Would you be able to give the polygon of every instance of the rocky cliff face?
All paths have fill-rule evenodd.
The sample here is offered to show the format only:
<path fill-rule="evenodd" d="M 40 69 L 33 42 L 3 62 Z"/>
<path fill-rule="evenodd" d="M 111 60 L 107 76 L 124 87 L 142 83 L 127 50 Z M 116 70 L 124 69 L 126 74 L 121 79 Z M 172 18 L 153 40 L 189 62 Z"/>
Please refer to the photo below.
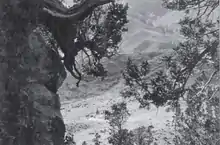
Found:
<path fill-rule="evenodd" d="M 85 18 L 98 6 L 109 3 L 111 0 L 90 0 L 82 3 L 71 8 L 64 7 L 60 0 L 0 0 L 0 111 L 0 145 L 62 145 L 65 131 L 65 128 L 60 110 L 60 100 L 57 91 L 66 77 L 66 72 L 59 56 L 58 51 L 48 46 L 39 29 L 40 25 L 44 25 L 52 34 L 57 43 L 66 55 L 69 51 L 67 51 L 76 33 L 76 27 L 73 27 L 77 22 Z M 69 67 L 68 71 L 72 71 L 70 65 L 74 65 L 74 62 L 66 62 L 65 65 Z M 69 60 L 77 54 L 78 50 L 74 50 L 73 54 L 67 56 Z"/>
<path fill-rule="evenodd" d="M 0 33 L 0 107 L 0 145 L 59 145 L 63 144 L 63 140 L 65 129 L 62 116 L 60 112 L 60 102 L 59 97 L 56 93 L 59 88 L 66 77 L 66 73 L 64 67 L 56 50 L 54 50 L 47 46 L 38 28 L 26 33 L 15 34 L 10 37 L 4 37 L 8 35 L 7 29 L 2 29 Z M 0 28 L 4 28 L 3 23 Z"/>

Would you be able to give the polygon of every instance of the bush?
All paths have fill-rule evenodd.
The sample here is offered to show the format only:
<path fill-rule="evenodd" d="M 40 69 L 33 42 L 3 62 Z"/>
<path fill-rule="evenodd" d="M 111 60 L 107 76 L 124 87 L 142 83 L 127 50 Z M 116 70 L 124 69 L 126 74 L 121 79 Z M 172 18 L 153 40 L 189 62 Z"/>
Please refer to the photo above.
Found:
<path fill-rule="evenodd" d="M 134 133 L 134 141 L 136 145 L 151 145 L 153 143 L 154 139 L 151 129 L 154 127 L 152 126 L 148 126 L 148 128 L 144 127 L 146 126 L 143 126 L 139 127 L 133 131 Z"/>
<path fill-rule="evenodd" d="M 100 140 L 101 136 L 97 133 L 95 134 L 95 138 L 93 139 L 94 145 L 101 145 L 101 141 Z"/>
<path fill-rule="evenodd" d="M 114 104 L 111 108 L 111 111 L 105 111 L 105 119 L 109 121 L 108 122 L 110 126 L 110 137 L 108 138 L 108 142 L 113 145 L 132 145 L 134 144 L 133 135 L 134 137 L 133 132 L 123 128 L 123 126 L 126 122 L 130 114 L 127 108 L 126 103 L 123 102 L 123 103 Z"/>
<path fill-rule="evenodd" d="M 74 135 L 72 134 L 66 134 L 64 138 L 64 145 L 76 145 L 76 142 L 74 140 Z"/>

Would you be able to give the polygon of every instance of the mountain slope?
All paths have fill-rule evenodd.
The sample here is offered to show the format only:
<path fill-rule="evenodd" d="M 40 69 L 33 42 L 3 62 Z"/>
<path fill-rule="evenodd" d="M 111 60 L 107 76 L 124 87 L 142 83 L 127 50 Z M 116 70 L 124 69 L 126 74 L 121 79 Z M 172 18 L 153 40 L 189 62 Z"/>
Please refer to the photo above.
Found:
<path fill-rule="evenodd" d="M 62 104 L 62 113 L 67 127 L 67 131 L 74 133 L 76 142 L 79 144 L 84 141 L 91 142 L 95 132 L 99 132 L 102 136 L 103 141 L 106 143 L 108 134 L 105 129 L 109 127 L 108 126 L 101 112 L 110 107 L 111 105 L 124 99 L 120 97 L 120 91 L 124 88 L 121 72 L 125 66 L 126 61 L 128 57 L 132 57 L 136 62 L 140 62 L 145 59 L 149 59 L 156 68 L 161 68 L 158 58 L 162 55 L 170 52 L 172 47 L 174 47 L 178 41 L 182 39 L 178 32 L 178 24 L 176 24 L 181 14 L 177 14 L 173 19 L 170 19 L 173 13 L 161 7 L 161 0 L 140 0 L 136 1 L 132 0 L 124 0 L 124 2 L 128 2 L 130 8 L 128 13 L 129 21 L 128 28 L 129 30 L 123 37 L 120 54 L 111 59 L 105 61 L 105 67 L 109 70 L 107 78 L 103 81 L 90 77 L 87 78 L 81 83 L 79 89 L 75 85 L 76 81 L 69 74 L 59 92 Z M 162 145 L 166 144 L 163 138 L 165 137 L 171 140 L 170 132 L 173 132 L 172 127 L 169 126 L 172 120 L 173 112 L 167 112 L 165 107 L 158 110 L 153 106 L 150 110 L 144 109 L 139 109 L 136 101 L 127 100 L 129 109 L 131 112 L 131 116 L 125 126 L 130 129 L 133 129 L 143 125 L 146 126 L 152 125 L 156 128 L 153 129 L 155 138 L 158 138 L 158 143 Z M 99 114 L 96 113 L 98 109 Z M 169 21 L 164 21 L 169 19 Z"/>
<path fill-rule="evenodd" d="M 101 95 L 94 97 L 76 101 L 63 105 L 62 109 L 64 120 L 67 125 L 67 131 L 73 133 L 74 133 L 76 142 L 80 144 L 84 141 L 91 142 L 94 137 L 94 133 L 99 132 L 102 137 L 102 141 L 107 144 L 107 140 L 108 132 L 105 131 L 108 130 L 108 123 L 104 120 L 104 116 L 103 111 L 109 109 L 114 103 L 119 102 L 123 100 L 123 98 L 121 98 L 119 93 L 123 85 L 121 81 L 119 83 Z M 133 100 L 131 101 L 126 100 L 128 103 L 128 107 L 131 113 L 131 116 L 127 122 L 126 127 L 130 129 L 134 129 L 140 126 L 147 126 L 152 125 L 156 128 L 153 129 L 154 133 L 154 136 L 158 139 L 158 143 L 164 144 L 163 139 L 164 137 L 171 138 L 170 132 L 172 131 L 172 128 L 168 125 L 172 120 L 173 113 L 169 113 L 165 111 L 165 108 L 160 108 L 158 111 L 154 106 L 149 110 L 143 109 L 139 109 L 137 102 Z"/>

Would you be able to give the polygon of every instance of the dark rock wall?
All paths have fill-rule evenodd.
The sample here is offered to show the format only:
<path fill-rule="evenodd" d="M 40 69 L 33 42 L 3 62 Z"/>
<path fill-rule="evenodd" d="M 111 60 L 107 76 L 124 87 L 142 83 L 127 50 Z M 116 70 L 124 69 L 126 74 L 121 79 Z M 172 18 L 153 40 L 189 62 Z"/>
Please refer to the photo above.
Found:
<path fill-rule="evenodd" d="M 0 83 L 0 145 L 62 145 L 65 131 L 65 127 L 60 110 L 60 102 L 59 97 L 56 93 L 59 88 L 66 77 L 66 73 L 57 51 L 47 46 L 38 28 L 27 31 L 28 33 L 18 33 L 12 36 L 12 39 L 6 37 L 8 33 L 6 29 L 0 29 Z M 6 28 L 2 24 L 0 28 Z M 22 38 L 20 41 L 15 38 Z"/>

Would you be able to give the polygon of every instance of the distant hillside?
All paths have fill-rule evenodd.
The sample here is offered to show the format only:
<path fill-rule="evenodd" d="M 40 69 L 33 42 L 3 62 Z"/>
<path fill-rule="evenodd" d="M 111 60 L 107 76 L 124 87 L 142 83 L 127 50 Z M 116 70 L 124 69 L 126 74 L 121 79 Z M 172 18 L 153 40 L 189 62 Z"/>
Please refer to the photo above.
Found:
<path fill-rule="evenodd" d="M 106 139 L 108 135 L 106 131 L 107 125 L 102 114 L 96 115 L 97 110 L 102 111 L 109 108 L 113 104 L 123 100 L 120 96 L 120 92 L 124 86 L 121 71 L 124 69 L 127 58 L 131 57 L 138 63 L 145 59 L 149 59 L 155 69 L 163 69 L 163 67 L 160 63 L 158 58 L 165 54 L 169 53 L 176 44 L 181 38 L 178 32 L 178 26 L 176 23 L 179 18 L 175 17 L 165 22 L 165 20 L 173 13 L 161 7 L 161 0 L 123 0 L 128 3 L 130 8 L 128 13 L 129 21 L 128 27 L 129 31 L 124 36 L 122 41 L 120 54 L 109 60 L 104 60 L 105 67 L 108 71 L 108 77 L 102 81 L 100 79 L 96 79 L 92 77 L 86 77 L 78 89 L 75 85 L 76 80 L 69 75 L 60 89 L 59 92 L 62 104 L 62 111 L 67 128 L 68 131 L 74 133 L 76 142 L 80 143 L 85 140 L 86 141 L 91 142 L 95 132 L 99 132 L 103 137 L 103 141 L 107 143 Z M 150 110 L 142 109 L 138 109 L 138 103 L 134 101 L 128 101 L 129 103 L 129 108 L 132 114 L 127 123 L 127 128 L 134 129 L 141 125 L 146 125 L 144 126 L 153 125 L 154 127 L 154 135 L 158 138 L 157 142 L 162 145 L 167 143 L 161 141 L 168 137 L 168 140 L 172 138 L 169 132 L 173 132 L 170 126 L 172 119 L 172 113 L 167 113 L 165 107 L 158 110 L 154 107 Z M 73 0 L 65 0 L 69 2 Z"/>

